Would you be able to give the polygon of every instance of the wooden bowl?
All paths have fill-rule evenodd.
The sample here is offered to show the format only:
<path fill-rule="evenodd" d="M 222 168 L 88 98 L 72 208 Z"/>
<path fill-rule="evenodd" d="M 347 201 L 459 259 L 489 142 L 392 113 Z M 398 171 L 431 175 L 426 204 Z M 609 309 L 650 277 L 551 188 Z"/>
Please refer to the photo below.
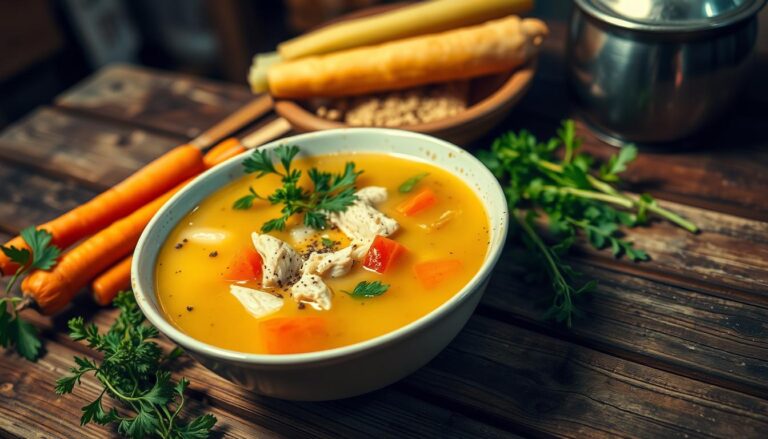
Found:
<path fill-rule="evenodd" d="M 468 143 L 486 133 L 503 119 L 509 111 L 523 96 L 532 82 L 537 65 L 535 58 L 530 62 L 515 70 L 492 75 L 474 78 L 469 83 L 468 104 L 467 109 L 455 115 L 433 122 L 392 127 L 432 135 L 460 145 Z M 307 101 L 288 99 L 275 99 L 275 109 L 278 114 L 287 120 L 296 131 L 306 132 L 336 128 L 353 127 L 342 122 L 329 120 L 316 115 Z M 375 6 L 349 15 L 333 22 L 373 15 L 400 7 L 405 4 Z"/>

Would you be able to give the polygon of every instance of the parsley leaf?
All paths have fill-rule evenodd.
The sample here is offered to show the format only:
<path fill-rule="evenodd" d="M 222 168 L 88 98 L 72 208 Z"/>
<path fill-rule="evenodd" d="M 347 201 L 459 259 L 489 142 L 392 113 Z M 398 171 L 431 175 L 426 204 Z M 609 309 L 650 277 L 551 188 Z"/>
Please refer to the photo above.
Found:
<path fill-rule="evenodd" d="M 20 235 L 24 240 L 28 248 L 23 248 L 0 246 L 0 250 L 13 262 L 19 266 L 6 286 L 4 293 L 0 298 L 0 344 L 5 348 L 13 346 L 20 355 L 30 361 L 35 361 L 41 353 L 41 344 L 35 327 L 21 318 L 16 309 L 16 305 L 21 302 L 21 298 L 12 295 L 14 286 L 24 273 L 36 269 L 49 270 L 54 266 L 61 252 L 59 248 L 51 244 L 52 235 L 44 229 L 36 230 L 34 226 L 30 226 L 21 231 Z"/>
<path fill-rule="evenodd" d="M 30 268 L 36 269 L 49 270 L 55 263 L 60 254 L 60 248 L 50 245 L 53 236 L 44 229 L 37 230 L 33 227 L 29 227 L 21 231 L 21 235 L 32 251 L 32 260 Z"/>
<path fill-rule="evenodd" d="M 30 323 L 22 319 L 17 315 L 10 323 L 10 339 L 14 340 L 17 352 L 23 357 L 30 361 L 34 361 L 39 357 L 41 346 L 41 342 L 38 337 L 37 329 Z"/>
<path fill-rule="evenodd" d="M 530 251 L 524 264 L 530 266 L 527 271 L 531 278 L 547 277 L 552 285 L 553 299 L 547 315 L 570 326 L 573 316 L 577 314 L 576 298 L 594 288 L 595 282 L 581 282 L 581 275 L 562 260 L 579 236 L 584 236 L 589 244 L 598 249 L 609 248 L 615 257 L 625 257 L 633 261 L 649 260 L 649 255 L 622 237 L 621 227 L 633 227 L 646 222 L 651 215 L 662 217 L 691 232 L 695 232 L 699 229 L 688 220 L 663 208 L 650 196 L 633 197 L 623 193 L 611 185 L 638 154 L 633 146 L 624 147 L 598 170 L 594 170 L 595 159 L 578 151 L 582 141 L 575 136 L 575 124 L 568 119 L 557 131 L 557 137 L 541 143 L 527 130 L 506 133 L 494 140 L 489 151 L 481 151 L 477 156 L 503 184 L 507 201 L 519 226 L 513 231 Z M 542 226 L 546 227 L 554 244 L 547 244 L 538 229 Z M 564 149 L 562 160 L 558 160 L 558 149 Z"/>
<path fill-rule="evenodd" d="M 212 415 L 206 414 L 195 419 L 186 425 L 183 425 L 177 428 L 177 433 L 181 439 L 203 439 L 208 437 L 211 430 L 216 422 L 216 418 Z"/>
<path fill-rule="evenodd" d="M 625 171 L 628 164 L 636 158 L 637 154 L 637 148 L 633 145 L 628 145 L 623 147 L 622 147 L 617 155 L 612 155 L 609 159 L 608 163 L 600 167 L 599 174 L 601 179 L 608 182 L 618 182 L 619 178 L 618 174 Z"/>
<path fill-rule="evenodd" d="M 185 403 L 185 392 L 189 383 L 184 377 L 174 384 L 170 373 L 164 366 L 179 354 L 177 349 L 165 355 L 157 343 L 151 340 L 159 335 L 154 327 L 144 324 L 144 318 L 135 301 L 131 292 L 121 292 L 113 302 L 120 310 L 120 314 L 106 333 L 101 333 L 95 325 L 86 323 L 82 317 L 73 318 L 68 323 L 71 339 L 78 341 L 85 340 L 89 347 L 102 354 L 103 360 L 99 362 L 83 357 L 74 357 L 74 364 L 69 374 L 57 380 L 54 391 L 58 394 L 67 394 L 73 392 L 85 375 L 92 374 L 103 386 L 103 390 L 97 398 L 82 408 L 81 426 L 92 422 L 100 424 L 118 423 L 117 429 L 120 434 L 129 437 L 140 438 L 152 436 L 164 437 L 203 438 L 208 436 L 216 421 L 212 415 L 203 415 L 187 423 L 182 422 L 179 417 Z M 115 405 L 105 411 L 105 394 Z M 116 407 L 120 407 L 120 416 Z"/>
<path fill-rule="evenodd" d="M 322 245 L 326 248 L 330 249 L 334 247 L 336 243 L 332 240 L 328 238 L 324 237 L 321 238 Z"/>
<path fill-rule="evenodd" d="M 29 262 L 31 254 L 29 250 L 25 248 L 19 249 L 12 245 L 8 247 L 0 246 L 0 250 L 12 261 L 19 265 L 24 266 Z"/>
<path fill-rule="evenodd" d="M 363 281 L 356 285 L 352 292 L 346 291 L 342 291 L 354 298 L 371 298 L 379 296 L 383 294 L 391 287 L 387 284 L 382 283 L 378 281 L 369 282 Z"/>
<path fill-rule="evenodd" d="M 246 210 L 252 208 L 253 202 L 257 199 L 263 198 L 255 192 L 252 187 L 249 187 L 249 194 L 242 197 L 236 200 L 233 205 L 234 209 L 242 210 Z"/>
<path fill-rule="evenodd" d="M 280 176 L 283 185 L 265 198 L 273 205 L 282 205 L 281 216 L 266 222 L 260 229 L 264 233 L 274 230 L 284 230 L 288 219 L 294 215 L 304 215 L 303 224 L 316 229 L 324 229 L 327 225 L 327 213 L 332 212 L 341 212 L 356 201 L 355 190 L 355 182 L 362 171 L 356 171 L 354 162 L 346 163 L 343 173 L 335 174 L 312 168 L 306 172 L 312 184 L 311 190 L 298 186 L 302 176 L 302 171 L 292 168 L 293 161 L 300 151 L 298 147 L 281 145 L 271 154 L 265 150 L 257 150 L 242 163 L 246 173 L 257 173 L 257 179 L 272 173 Z M 250 194 L 244 196 L 234 202 L 233 208 L 242 210 L 251 208 L 255 199 L 264 199 L 249 187 Z M 274 163 L 275 158 L 279 162 L 280 170 Z"/>
<path fill-rule="evenodd" d="M 257 173 L 257 178 L 258 178 L 271 173 L 277 173 L 273 165 L 271 157 L 267 150 L 257 150 L 259 149 L 253 151 L 250 157 L 243 160 L 244 173 Z"/>
<path fill-rule="evenodd" d="M 414 188 L 421 180 L 429 175 L 429 173 L 420 173 L 404 181 L 398 188 L 400 193 L 407 193 L 411 192 Z"/>

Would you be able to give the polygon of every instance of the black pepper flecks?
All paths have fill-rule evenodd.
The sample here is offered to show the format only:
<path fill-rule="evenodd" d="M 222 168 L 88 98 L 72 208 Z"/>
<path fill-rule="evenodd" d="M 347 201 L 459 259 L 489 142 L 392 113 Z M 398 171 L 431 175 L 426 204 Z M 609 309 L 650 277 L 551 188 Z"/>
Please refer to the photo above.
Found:
<path fill-rule="evenodd" d="M 306 306 L 304 302 L 299 302 L 298 305 L 298 309 L 301 310 L 305 309 Z"/>
<path fill-rule="evenodd" d="M 218 256 L 218 251 L 215 250 L 209 253 L 209 257 L 213 258 Z"/>
<path fill-rule="evenodd" d="M 175 244 L 174 248 L 177 249 L 177 250 L 182 248 L 183 247 L 183 243 L 179 242 L 180 243 Z"/>
<path fill-rule="evenodd" d="M 193 311 L 194 309 L 194 307 L 192 306 L 186 306 L 186 310 L 189 312 Z"/>

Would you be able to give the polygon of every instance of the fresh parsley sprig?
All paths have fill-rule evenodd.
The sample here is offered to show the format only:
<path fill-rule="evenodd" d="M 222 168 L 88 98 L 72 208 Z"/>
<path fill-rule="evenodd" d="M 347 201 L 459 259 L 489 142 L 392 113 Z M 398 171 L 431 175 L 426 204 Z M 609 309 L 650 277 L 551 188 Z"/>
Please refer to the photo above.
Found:
<path fill-rule="evenodd" d="M 31 324 L 21 318 L 16 307 L 24 298 L 12 295 L 14 286 L 23 275 L 31 270 L 37 269 L 48 270 L 54 266 L 60 254 L 60 249 L 51 244 L 52 235 L 43 229 L 37 230 L 33 226 L 23 229 L 20 234 L 29 248 L 18 248 L 14 246 L 0 246 L 0 250 L 12 261 L 19 266 L 7 284 L 3 295 L 0 299 L 0 345 L 5 348 L 13 346 L 20 355 L 30 361 L 34 361 L 39 357 L 41 350 L 41 342 L 38 336 L 37 329 Z"/>
<path fill-rule="evenodd" d="M 371 298 L 377 297 L 385 293 L 389 289 L 390 285 L 377 281 L 367 282 L 369 281 L 362 281 L 356 285 L 352 292 L 346 291 L 342 291 L 351 297 L 356 299 Z"/>
<path fill-rule="evenodd" d="M 274 230 L 283 230 L 288 219 L 294 215 L 304 215 L 303 221 L 306 226 L 323 230 L 327 224 L 327 213 L 343 211 L 356 200 L 355 191 L 356 179 L 363 171 L 356 171 L 354 162 L 346 163 L 344 171 L 340 174 L 334 174 L 313 168 L 309 169 L 307 174 L 313 186 L 310 190 L 298 186 L 303 172 L 292 168 L 292 163 L 299 151 L 299 147 L 282 145 L 272 152 L 265 150 L 255 150 L 252 155 L 243 161 L 245 173 L 256 174 L 256 179 L 271 174 L 280 175 L 283 185 L 267 197 L 260 196 L 253 188 L 249 188 L 249 193 L 234 202 L 233 209 L 250 209 L 256 199 L 268 201 L 271 205 L 282 205 L 281 216 L 266 222 L 261 228 L 264 233 Z M 283 170 L 275 166 L 276 158 Z"/>
<path fill-rule="evenodd" d="M 90 347 L 103 354 L 103 360 L 99 362 L 83 357 L 74 357 L 75 364 L 68 375 L 57 380 L 55 388 L 56 394 L 69 394 L 86 374 L 93 374 L 104 388 L 96 399 L 82 408 L 81 426 L 92 422 L 104 425 L 116 422 L 118 431 L 123 436 L 134 438 L 155 437 L 188 439 L 208 437 L 217 419 L 212 415 L 206 414 L 184 423 L 180 418 L 185 402 L 185 392 L 190 382 L 185 377 L 174 383 L 165 365 L 183 353 L 178 347 L 166 355 L 157 343 L 150 340 L 158 336 L 158 332 L 154 327 L 144 324 L 144 317 L 135 302 L 130 291 L 120 293 L 112 303 L 121 311 L 115 322 L 105 334 L 101 334 L 95 325 L 85 323 L 82 316 L 69 321 L 70 337 L 76 341 L 85 340 Z M 105 397 L 109 397 L 118 407 L 105 408 Z"/>
<path fill-rule="evenodd" d="M 481 151 L 479 157 L 503 184 L 506 197 L 517 225 L 516 230 L 527 248 L 539 256 L 536 260 L 550 279 L 554 293 L 552 304 L 547 314 L 570 325 L 576 309 L 573 299 L 594 288 L 595 283 L 590 281 L 577 286 L 580 275 L 560 259 L 580 234 L 585 235 L 589 244 L 598 249 L 609 248 L 615 257 L 625 256 L 635 262 L 649 259 L 647 254 L 622 237 L 621 227 L 632 227 L 647 223 L 651 214 L 661 217 L 693 233 L 698 231 L 697 226 L 684 218 L 662 207 L 648 194 L 636 197 L 625 194 L 611 184 L 620 181 L 619 175 L 638 154 L 634 146 L 626 146 L 596 170 L 592 156 L 579 153 L 580 141 L 576 136 L 574 122 L 567 119 L 557 131 L 557 137 L 541 143 L 526 130 L 506 133 L 494 141 L 490 151 Z M 554 246 L 547 245 L 534 223 L 546 223 L 550 236 L 558 240 Z M 560 161 L 557 154 L 562 148 L 563 153 Z"/>

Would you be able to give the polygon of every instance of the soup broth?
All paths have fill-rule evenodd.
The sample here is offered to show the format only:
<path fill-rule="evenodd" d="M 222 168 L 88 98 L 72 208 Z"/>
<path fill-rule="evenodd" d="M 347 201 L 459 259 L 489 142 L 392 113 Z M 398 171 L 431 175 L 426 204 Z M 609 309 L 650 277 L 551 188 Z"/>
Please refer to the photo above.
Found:
<path fill-rule="evenodd" d="M 482 204 L 470 188 L 454 175 L 430 164 L 384 154 L 341 154 L 296 159 L 294 166 L 303 171 L 302 186 L 311 187 L 305 171 L 312 167 L 331 172 L 341 172 L 346 162 L 353 161 L 362 173 L 355 187 L 380 186 L 387 189 L 388 199 L 374 207 L 399 223 L 399 229 L 389 237 L 405 248 L 383 274 L 365 268 L 359 260 L 355 262 L 350 272 L 338 278 L 322 277 L 333 293 L 331 310 L 317 310 L 294 301 L 286 291 L 274 291 L 284 299 L 283 307 L 271 315 L 255 318 L 229 290 L 232 283 L 261 290 L 260 279 L 233 281 L 229 275 L 233 266 L 242 262 L 244 249 L 253 249 L 251 234 L 258 231 L 265 222 L 280 215 L 280 207 L 256 199 L 250 209 L 233 210 L 233 203 L 253 188 L 258 194 L 269 194 L 282 185 L 278 176 L 270 174 L 259 179 L 246 175 L 209 196 L 179 222 L 160 251 L 156 267 L 156 288 L 161 309 L 172 324 L 195 339 L 219 347 L 247 353 L 287 353 L 325 350 L 364 341 L 397 329 L 422 317 L 452 297 L 477 273 L 485 258 L 489 243 L 488 219 Z M 268 234 L 287 242 L 300 253 L 308 251 L 307 247 L 330 244 L 339 250 L 351 242 L 340 230 L 328 228 L 301 245 L 291 233 L 301 222 L 301 216 L 293 216 L 284 231 L 272 231 Z M 379 281 L 390 286 L 384 294 L 370 298 L 355 298 L 350 295 L 361 281 Z M 434 193 L 434 203 L 412 215 L 402 214 L 403 205 L 427 188 Z M 406 194 L 398 189 L 404 181 L 421 174 L 427 174 Z M 276 342 L 268 337 L 283 337 Z"/>

